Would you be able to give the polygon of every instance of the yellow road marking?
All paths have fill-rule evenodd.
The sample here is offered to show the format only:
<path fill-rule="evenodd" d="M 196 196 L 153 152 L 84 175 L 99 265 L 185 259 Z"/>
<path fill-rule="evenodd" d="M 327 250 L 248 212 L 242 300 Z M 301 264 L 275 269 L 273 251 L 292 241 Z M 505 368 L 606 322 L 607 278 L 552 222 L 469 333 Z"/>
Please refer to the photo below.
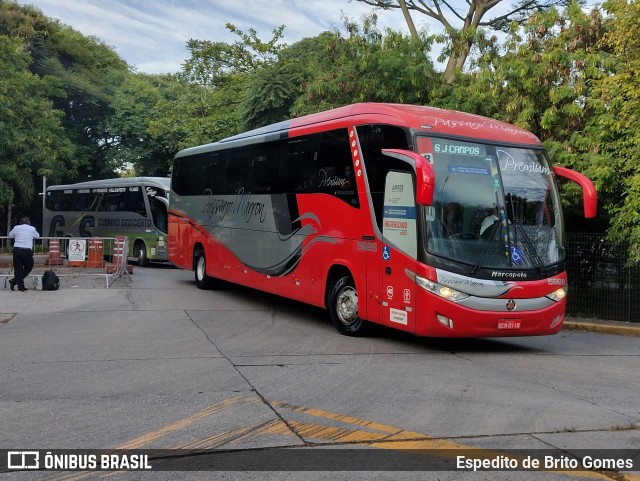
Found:
<path fill-rule="evenodd" d="M 501 451 L 479 448 L 446 440 L 433 438 L 424 434 L 406 430 L 393 426 L 354 417 L 278 401 L 271 401 L 272 406 L 317 418 L 340 422 L 357 428 L 330 426 L 293 420 L 283 421 L 278 419 L 214 435 L 207 438 L 193 441 L 175 446 L 166 450 L 168 456 L 176 449 L 199 451 L 215 449 L 227 443 L 256 437 L 266 434 L 272 434 L 316 439 L 341 444 L 355 444 L 380 449 L 402 450 L 440 457 L 453 459 L 461 455 L 477 458 L 480 454 L 487 458 L 499 456 L 507 456 L 515 459 L 519 457 Z M 197 422 L 241 402 L 261 402 L 258 398 L 238 396 L 209 406 L 185 418 L 134 439 L 116 448 L 116 450 L 139 449 L 172 432 L 184 429 Z M 624 473 L 613 473 L 609 476 L 593 471 L 549 470 L 540 470 L 572 477 L 610 481 L 614 479 L 629 481 L 640 481 L 640 476 Z M 68 474 L 48 479 L 52 481 L 75 481 L 90 477 L 108 477 L 121 472 L 98 473 L 94 472 L 82 472 Z M 441 450 L 450 450 L 448 454 Z"/>
<path fill-rule="evenodd" d="M 344 443 L 355 443 L 381 449 L 404 450 L 416 452 L 420 454 L 433 454 L 439 457 L 455 459 L 457 456 L 466 454 L 475 457 L 481 454 L 486 457 L 508 456 L 515 459 L 522 458 L 501 451 L 479 448 L 446 440 L 433 438 L 424 434 L 405 430 L 392 426 L 312 408 L 297 406 L 273 400 L 272 405 L 312 416 L 328 419 L 379 430 L 386 434 L 319 425 L 294 421 L 288 422 L 300 436 L 328 441 Z M 576 471 L 560 470 L 541 470 L 537 471 L 552 472 L 574 477 L 611 481 L 615 478 L 593 471 Z M 623 473 L 624 481 L 640 481 L 640 477 L 632 474 Z M 445 454 L 439 450 L 451 450 L 451 454 Z M 278 434 L 285 434 L 277 429 Z"/>
<path fill-rule="evenodd" d="M 237 396 L 209 406 L 187 417 L 177 421 L 157 430 L 143 435 L 113 449 L 118 450 L 139 449 L 152 442 L 168 434 L 188 427 L 197 422 L 243 401 L 248 401 L 253 399 L 249 397 Z M 104 477 L 113 475 L 114 472 L 99 474 L 95 472 L 74 472 L 76 473 L 65 474 L 48 478 L 51 481 L 76 481 L 91 477 Z M 224 433 L 217 436 L 224 436 Z"/>
<path fill-rule="evenodd" d="M 207 407 L 189 416 L 174 423 L 168 425 L 160 429 L 134 439 L 116 448 L 117 449 L 138 449 L 172 432 L 180 430 L 185 428 L 207 417 L 217 413 L 247 399 L 247 398 L 238 396 L 233 398 L 227 399 L 213 405 Z"/>

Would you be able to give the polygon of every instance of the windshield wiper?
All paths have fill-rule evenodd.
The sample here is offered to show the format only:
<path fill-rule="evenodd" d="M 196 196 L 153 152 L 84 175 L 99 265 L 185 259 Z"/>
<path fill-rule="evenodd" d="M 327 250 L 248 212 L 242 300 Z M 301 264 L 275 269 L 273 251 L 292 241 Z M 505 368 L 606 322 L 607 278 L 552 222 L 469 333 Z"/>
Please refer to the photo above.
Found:
<path fill-rule="evenodd" d="M 514 234 L 513 245 L 517 248 L 519 244 L 518 239 L 518 232 L 520 232 L 525 244 L 534 260 L 535 265 L 540 271 L 542 275 L 546 275 L 546 270 L 544 264 L 544 262 L 539 255 L 531 239 L 524 229 L 517 216 L 516 215 L 513 198 L 511 197 L 508 203 L 508 207 L 510 207 L 513 221 L 513 225 L 515 225 L 515 230 Z M 513 264 L 512 252 L 509 252 L 509 262 Z"/>
<path fill-rule="evenodd" d="M 536 265 L 540 271 L 542 275 L 546 275 L 547 273 L 544 262 L 537 252 L 537 251 L 531 239 L 524 229 L 520 223 L 516 223 L 516 232 L 519 230 L 524 240 L 526 245 L 534 260 Z M 517 240 L 515 245 L 517 246 Z"/>
<path fill-rule="evenodd" d="M 482 266 L 488 255 L 491 247 L 495 247 L 495 235 L 499 226 L 501 225 L 501 221 L 495 221 L 491 228 L 490 236 L 489 234 L 488 238 L 488 242 L 480 257 L 469 274 L 475 275 Z"/>

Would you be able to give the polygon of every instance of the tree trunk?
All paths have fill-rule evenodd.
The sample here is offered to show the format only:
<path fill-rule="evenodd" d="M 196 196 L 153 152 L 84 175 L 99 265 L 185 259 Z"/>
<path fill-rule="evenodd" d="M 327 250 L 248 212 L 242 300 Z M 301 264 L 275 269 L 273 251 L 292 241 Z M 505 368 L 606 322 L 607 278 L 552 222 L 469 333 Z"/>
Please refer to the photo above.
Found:
<path fill-rule="evenodd" d="M 416 28 L 409 11 L 406 4 L 406 0 L 398 0 L 401 9 L 408 27 L 412 38 L 415 40 L 419 40 L 419 36 Z"/>

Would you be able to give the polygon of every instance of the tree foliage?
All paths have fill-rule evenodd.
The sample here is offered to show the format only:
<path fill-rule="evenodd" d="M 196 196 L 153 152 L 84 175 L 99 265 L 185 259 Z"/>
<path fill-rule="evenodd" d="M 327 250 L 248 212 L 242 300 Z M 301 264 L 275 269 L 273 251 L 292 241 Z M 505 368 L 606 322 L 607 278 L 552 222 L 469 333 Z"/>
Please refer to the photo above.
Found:
<path fill-rule="evenodd" d="M 338 31 L 328 32 L 318 37 L 320 48 L 310 56 L 309 72 L 302 93 L 293 105 L 293 114 L 301 115 L 356 102 L 390 102 L 427 104 L 430 100 L 430 92 L 440 80 L 428 55 L 433 38 L 421 36 L 417 40 L 389 29 L 383 33 L 378 30 L 375 17 L 367 17 L 361 26 L 351 22 L 346 23 L 348 36 L 344 36 Z"/>
<path fill-rule="evenodd" d="M 108 130 L 111 134 L 111 145 L 106 154 L 107 168 L 114 171 L 129 167 L 131 174 L 154 176 L 165 176 L 169 170 L 171 160 L 175 152 L 166 140 L 158 136 L 154 138 L 149 127 L 151 122 L 156 121 L 161 116 L 158 107 L 160 102 L 166 100 L 166 93 L 170 91 L 172 81 L 171 77 L 155 75 L 138 74 L 128 76 L 115 92 L 112 103 L 113 113 L 108 119 Z"/>
<path fill-rule="evenodd" d="M 282 36 L 283 26 L 274 30 L 272 40 L 265 42 L 261 41 L 253 28 L 246 34 L 230 23 L 226 27 L 240 38 L 234 43 L 203 41 L 191 39 L 187 44 L 191 56 L 185 63 L 182 72 L 174 77 L 175 83 L 170 87 L 171 95 L 157 104 L 159 119 L 150 122 L 149 128 L 152 135 L 166 139 L 168 148 L 176 150 L 195 145 L 212 142 L 239 132 L 244 127 L 250 126 L 261 111 L 269 110 L 267 119 L 274 118 L 269 109 L 276 103 L 259 104 L 264 98 L 249 96 L 250 88 L 262 95 L 270 95 L 257 78 L 250 84 L 251 74 L 263 73 L 262 80 L 271 78 L 267 74 L 277 61 L 281 47 L 276 44 Z"/>
<path fill-rule="evenodd" d="M 602 106 L 601 113 L 598 117 L 598 126 L 601 130 L 603 155 L 609 160 L 608 168 L 612 171 L 609 180 L 615 201 L 609 204 L 612 228 L 610 234 L 614 240 L 623 240 L 630 243 L 630 259 L 636 262 L 640 261 L 640 166 L 638 161 L 640 154 L 640 3 L 632 0 L 608 0 L 603 6 L 611 15 L 606 24 L 606 32 L 600 45 L 601 49 L 610 51 L 614 62 L 613 72 L 599 80 L 595 89 L 595 96 Z"/>
<path fill-rule="evenodd" d="M 546 0 L 529 0 L 508 4 L 503 0 L 469 0 L 469 11 L 454 10 L 452 3 L 439 0 L 356 0 L 377 7 L 401 10 L 410 28 L 415 14 L 436 18 L 446 31 L 439 37 L 411 27 L 409 35 L 389 29 L 379 30 L 375 13 L 356 23 L 346 18 L 344 27 L 288 45 L 281 43 L 284 25 L 274 29 L 271 38 L 263 41 L 252 28 L 245 33 L 229 23 L 226 27 L 237 36 L 233 43 L 188 40 L 189 57 L 178 74 L 150 75 L 133 72 L 109 47 L 14 1 L 0 0 L 0 157 L 0 206 L 12 202 L 27 207 L 36 197 L 40 175 L 63 182 L 118 175 L 166 175 L 177 150 L 213 141 L 275 122 L 360 101 L 412 103 L 461 110 L 504 120 L 533 131 L 543 140 L 555 164 L 573 168 L 593 178 L 599 190 L 600 212 L 612 238 L 630 240 L 632 259 L 640 261 L 640 121 L 640 19 L 640 3 L 628 0 L 607 0 L 601 8 L 582 9 L 582 2 L 555 1 L 556 9 Z M 435 42 L 445 40 L 443 55 L 449 57 L 449 66 L 440 72 L 429 59 Z M 569 211 L 580 204 L 580 191 L 570 185 L 562 185 Z M 505 32 L 500 41 L 491 29 Z"/>
<path fill-rule="evenodd" d="M 0 170 L 0 206 L 7 207 L 13 203 L 26 210 L 37 195 L 35 177 L 45 175 L 55 181 L 74 172 L 76 165 L 73 159 L 74 147 L 65 134 L 61 124 L 63 113 L 55 109 L 51 98 L 62 94 L 54 78 L 49 77 L 41 78 L 28 71 L 30 58 L 21 39 L 12 39 L 4 35 L 0 35 L 0 64 L 3 68 L 0 78 L 0 162 L 2 166 Z"/>
<path fill-rule="evenodd" d="M 478 35 L 482 35 L 482 28 L 493 30 L 508 31 L 512 22 L 522 25 L 532 14 L 545 11 L 553 6 L 560 7 L 575 3 L 585 3 L 577 0 L 520 0 L 507 6 L 505 10 L 495 9 L 500 4 L 504 5 L 503 0 L 470 0 L 466 2 L 467 6 L 466 12 L 453 3 L 445 0 L 355 0 L 384 10 L 397 9 L 401 10 L 413 38 L 417 40 L 419 35 L 411 15 L 412 11 L 424 15 L 440 24 L 445 33 L 439 38 L 445 45 L 441 57 L 446 63 L 444 78 L 447 83 L 452 84 L 456 70 L 462 70 L 472 48 L 478 41 Z M 491 14 L 492 9 L 495 14 Z"/>

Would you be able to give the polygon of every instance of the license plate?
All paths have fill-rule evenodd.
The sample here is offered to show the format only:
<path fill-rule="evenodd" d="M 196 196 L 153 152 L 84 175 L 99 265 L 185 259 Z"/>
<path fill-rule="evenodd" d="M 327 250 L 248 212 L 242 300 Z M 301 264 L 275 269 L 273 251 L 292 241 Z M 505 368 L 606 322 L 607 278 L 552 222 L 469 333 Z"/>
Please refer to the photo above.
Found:
<path fill-rule="evenodd" d="M 503 319 L 498 321 L 497 328 L 499 330 L 513 330 L 520 329 L 521 327 L 521 320 L 507 320 Z"/>

